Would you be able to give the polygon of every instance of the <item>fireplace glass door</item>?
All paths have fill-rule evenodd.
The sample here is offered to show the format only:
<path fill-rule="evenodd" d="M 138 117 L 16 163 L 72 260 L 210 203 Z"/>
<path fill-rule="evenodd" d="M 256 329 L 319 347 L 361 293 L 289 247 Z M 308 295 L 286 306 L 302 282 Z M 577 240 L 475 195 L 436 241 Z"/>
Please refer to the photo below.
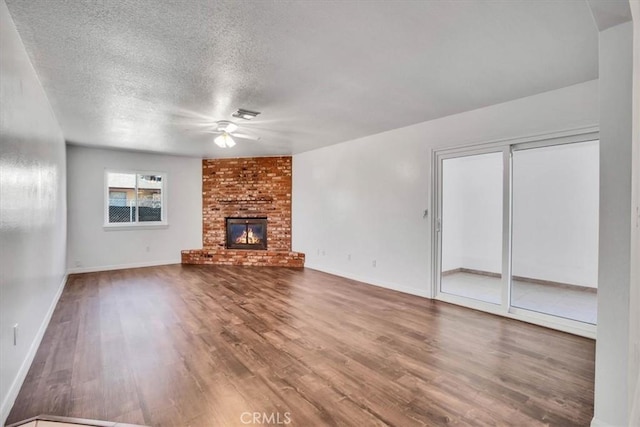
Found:
<path fill-rule="evenodd" d="M 267 218 L 226 218 L 226 247 L 229 249 L 249 249 L 266 250 L 267 246 Z"/>

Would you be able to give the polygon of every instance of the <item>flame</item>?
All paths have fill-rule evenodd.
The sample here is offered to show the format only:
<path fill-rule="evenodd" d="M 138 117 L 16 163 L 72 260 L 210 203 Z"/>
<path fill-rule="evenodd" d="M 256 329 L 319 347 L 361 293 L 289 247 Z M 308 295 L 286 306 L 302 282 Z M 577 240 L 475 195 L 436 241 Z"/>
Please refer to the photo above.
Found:
<path fill-rule="evenodd" d="M 258 244 L 262 241 L 261 240 L 257 235 L 255 235 L 251 227 L 248 227 L 248 231 L 244 230 L 242 234 L 237 239 L 236 237 L 235 243 L 240 244 Z"/>

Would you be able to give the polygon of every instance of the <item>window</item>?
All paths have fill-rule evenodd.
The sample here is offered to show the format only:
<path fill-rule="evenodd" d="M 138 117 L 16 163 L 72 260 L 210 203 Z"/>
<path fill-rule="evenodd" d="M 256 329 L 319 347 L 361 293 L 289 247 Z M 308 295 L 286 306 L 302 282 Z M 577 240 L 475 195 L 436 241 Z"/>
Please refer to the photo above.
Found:
<path fill-rule="evenodd" d="M 129 226 L 152 225 L 166 225 L 166 209 L 165 192 L 166 174 L 153 172 L 132 172 L 106 171 L 105 176 L 105 226 Z"/>

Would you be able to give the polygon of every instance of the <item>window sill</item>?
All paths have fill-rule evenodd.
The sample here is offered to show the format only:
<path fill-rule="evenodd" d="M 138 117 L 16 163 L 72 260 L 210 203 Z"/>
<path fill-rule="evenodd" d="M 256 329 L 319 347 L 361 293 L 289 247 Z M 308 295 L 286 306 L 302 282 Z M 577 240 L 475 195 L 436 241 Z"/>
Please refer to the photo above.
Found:
<path fill-rule="evenodd" d="M 168 223 L 141 224 L 140 223 L 128 224 L 124 224 L 121 223 L 117 224 L 104 224 L 103 227 L 104 231 L 123 231 L 142 230 L 146 230 L 165 229 L 169 227 Z"/>

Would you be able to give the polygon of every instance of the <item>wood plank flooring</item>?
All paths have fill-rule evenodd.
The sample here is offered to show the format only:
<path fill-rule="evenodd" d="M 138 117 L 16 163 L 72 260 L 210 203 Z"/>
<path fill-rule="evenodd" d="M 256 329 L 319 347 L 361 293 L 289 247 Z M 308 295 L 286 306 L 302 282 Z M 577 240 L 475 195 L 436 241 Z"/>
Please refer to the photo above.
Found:
<path fill-rule="evenodd" d="M 258 425 L 326 426 L 441 426 L 445 425 L 588 426 L 593 415 L 594 341 L 460 307 L 379 288 L 308 269 L 174 265 L 168 266 L 71 275 L 7 423 L 42 414 L 98 419 L 154 426 L 229 426 Z"/>

